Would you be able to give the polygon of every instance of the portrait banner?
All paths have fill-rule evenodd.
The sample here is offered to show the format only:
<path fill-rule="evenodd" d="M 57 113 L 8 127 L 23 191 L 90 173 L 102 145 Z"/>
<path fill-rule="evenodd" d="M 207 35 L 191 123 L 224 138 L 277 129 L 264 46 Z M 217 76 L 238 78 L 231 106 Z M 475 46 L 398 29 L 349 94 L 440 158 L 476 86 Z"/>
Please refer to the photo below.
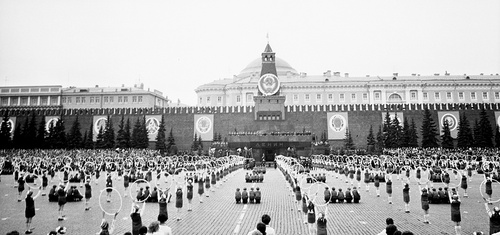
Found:
<path fill-rule="evenodd" d="M 55 127 L 58 120 L 59 120 L 60 116 L 45 116 L 45 130 L 49 133 L 51 132 L 49 131 L 52 124 L 53 127 Z"/>
<path fill-rule="evenodd" d="M 400 124 L 400 126 L 404 126 L 404 116 L 403 112 L 389 112 L 389 114 L 391 121 L 392 122 L 396 116 Z M 383 123 L 384 125 L 387 112 L 381 112 L 382 114 L 382 125 Z M 411 121 L 410 119 L 409 122 Z"/>
<path fill-rule="evenodd" d="M 328 112 L 327 115 L 328 137 L 328 139 L 336 139 L 336 140 L 345 138 L 346 130 L 348 126 L 348 113 L 346 112 Z"/>
<path fill-rule="evenodd" d="M 93 116 L 93 140 L 96 141 L 97 137 L 98 134 L 101 127 L 102 127 L 103 130 L 103 132 L 106 126 L 107 120 L 107 116 Z"/>
<path fill-rule="evenodd" d="M 11 139 L 13 136 L 13 134 L 16 127 L 16 118 L 18 117 L 9 117 L 8 123 L 9 121 L 10 125 L 10 127 Z M 3 124 L 4 120 L 3 122 L 3 119 L 1 123 Z"/>
<path fill-rule="evenodd" d="M 146 129 L 148 133 L 148 137 L 149 141 L 156 141 L 156 139 L 158 132 L 161 120 L 161 115 L 146 115 Z"/>
<path fill-rule="evenodd" d="M 496 125 L 500 126 L 500 111 L 495 111 L 495 117 Z"/>
<path fill-rule="evenodd" d="M 448 122 L 451 135 L 453 138 L 457 138 L 459 121 L 459 112 L 457 111 L 438 111 L 439 132 L 439 135 L 443 135 L 443 133 L 444 121 L 447 120 Z"/>
<path fill-rule="evenodd" d="M 192 134 L 196 133 L 198 137 L 201 136 L 202 140 L 205 141 L 212 141 L 213 139 L 213 132 L 214 134 L 213 127 L 213 114 L 195 114 L 194 117 L 194 128 L 195 132 Z"/>

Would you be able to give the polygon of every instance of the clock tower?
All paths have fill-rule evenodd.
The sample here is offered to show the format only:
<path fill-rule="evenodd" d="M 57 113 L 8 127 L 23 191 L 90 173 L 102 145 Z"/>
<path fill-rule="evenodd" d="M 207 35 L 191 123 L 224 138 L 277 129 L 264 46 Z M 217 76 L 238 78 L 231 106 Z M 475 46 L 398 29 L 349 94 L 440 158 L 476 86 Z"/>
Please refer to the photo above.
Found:
<path fill-rule="evenodd" d="M 258 96 L 254 96 L 255 108 L 255 120 L 262 121 L 280 121 L 285 120 L 284 104 L 287 97 L 280 95 L 280 81 L 277 75 L 275 60 L 276 59 L 275 54 L 268 43 L 262 55 L 262 67 L 260 77 L 258 81 Z"/>

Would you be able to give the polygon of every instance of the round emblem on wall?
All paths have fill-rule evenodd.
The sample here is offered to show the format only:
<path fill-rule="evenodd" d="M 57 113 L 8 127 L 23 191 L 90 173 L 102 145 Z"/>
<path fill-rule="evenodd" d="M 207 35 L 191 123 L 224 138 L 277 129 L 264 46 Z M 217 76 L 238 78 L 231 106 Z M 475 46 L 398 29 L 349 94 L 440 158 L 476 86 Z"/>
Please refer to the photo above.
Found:
<path fill-rule="evenodd" d="M 336 132 L 340 132 L 346 129 L 346 119 L 342 115 L 336 114 L 332 116 L 329 121 L 329 125 L 332 130 Z"/>
<path fill-rule="evenodd" d="M 199 132 L 203 134 L 207 133 L 211 130 L 212 126 L 212 121 L 208 118 L 209 117 L 203 116 L 199 118 L 196 123 L 196 128 L 198 131 Z"/>
<path fill-rule="evenodd" d="M 258 88 L 261 93 L 265 96 L 268 96 L 273 95 L 277 93 L 280 87 L 280 82 L 277 76 L 273 74 L 268 73 L 261 76 L 258 82 Z"/>
<path fill-rule="evenodd" d="M 51 124 L 54 128 L 55 127 L 57 122 L 59 119 L 57 118 L 53 118 L 49 119 L 46 123 L 46 126 L 45 127 L 47 132 L 51 132 L 50 131 Z"/>
<path fill-rule="evenodd" d="M 160 123 L 156 118 L 148 118 L 146 121 L 146 128 L 148 132 L 148 134 L 156 134 L 158 132 Z"/>
<path fill-rule="evenodd" d="M 10 124 L 10 129 L 11 127 L 10 132 L 11 133 L 13 133 L 14 128 L 14 124 L 12 120 L 10 118 L 8 121 Z M 2 121 L 2 125 L 4 122 L 5 121 Z"/>
<path fill-rule="evenodd" d="M 447 120 L 448 122 L 450 131 L 454 131 L 457 127 L 459 125 L 457 125 L 458 123 L 456 118 L 453 114 L 447 113 L 448 114 L 444 114 L 441 119 L 441 126 L 444 126 L 444 121 Z"/>
<path fill-rule="evenodd" d="M 100 128 L 101 128 L 102 126 L 103 132 L 106 126 L 107 119 L 106 117 L 102 117 L 98 119 L 97 119 L 94 124 L 94 129 L 95 133 L 99 133 Z"/>

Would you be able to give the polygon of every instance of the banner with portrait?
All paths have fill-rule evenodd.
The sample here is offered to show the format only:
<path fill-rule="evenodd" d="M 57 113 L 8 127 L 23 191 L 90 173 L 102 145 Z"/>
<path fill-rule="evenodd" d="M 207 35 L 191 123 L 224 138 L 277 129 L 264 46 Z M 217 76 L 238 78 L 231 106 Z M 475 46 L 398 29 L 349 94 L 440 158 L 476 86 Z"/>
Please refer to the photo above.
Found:
<path fill-rule="evenodd" d="M 9 120 L 7 121 L 10 123 L 10 127 L 11 139 L 13 136 L 13 134 L 16 127 L 16 118 L 18 117 L 13 117 L 9 116 Z M 3 122 L 3 117 L 1 122 L 3 125 L 4 120 Z"/>
<path fill-rule="evenodd" d="M 403 112 L 389 112 L 389 116 L 391 121 L 392 122 L 396 116 L 399 122 L 401 127 L 405 126 L 404 125 L 404 116 Z M 385 123 L 385 119 L 387 114 L 387 112 L 382 112 L 382 124 L 384 124 Z M 411 121 L 410 119 L 409 121 Z"/>
<path fill-rule="evenodd" d="M 336 139 L 336 140 L 345 138 L 346 130 L 348 126 L 348 113 L 346 112 L 328 112 L 327 115 L 328 137 L 328 139 Z"/>
<path fill-rule="evenodd" d="M 149 141 L 156 141 L 156 139 L 158 132 L 161 120 L 161 115 L 146 115 L 146 129 L 148 133 L 148 137 Z"/>
<path fill-rule="evenodd" d="M 93 116 L 93 140 L 96 141 L 97 137 L 98 134 L 100 129 L 102 128 L 104 132 L 106 126 L 107 120 L 107 116 Z"/>
<path fill-rule="evenodd" d="M 457 111 L 438 111 L 439 134 L 440 135 L 444 134 L 443 133 L 443 129 L 445 120 L 449 121 L 448 122 L 449 127 L 451 135 L 453 138 L 457 138 L 459 121 L 459 112 Z"/>
<path fill-rule="evenodd" d="M 45 116 L 45 130 L 49 133 L 51 132 L 49 131 L 51 127 L 55 127 L 60 117 L 61 116 Z"/>
<path fill-rule="evenodd" d="M 193 137 L 195 132 L 199 138 L 200 135 L 203 141 L 212 141 L 213 139 L 213 132 L 214 134 L 213 127 L 213 114 L 195 114 L 194 117 L 194 130 Z"/>

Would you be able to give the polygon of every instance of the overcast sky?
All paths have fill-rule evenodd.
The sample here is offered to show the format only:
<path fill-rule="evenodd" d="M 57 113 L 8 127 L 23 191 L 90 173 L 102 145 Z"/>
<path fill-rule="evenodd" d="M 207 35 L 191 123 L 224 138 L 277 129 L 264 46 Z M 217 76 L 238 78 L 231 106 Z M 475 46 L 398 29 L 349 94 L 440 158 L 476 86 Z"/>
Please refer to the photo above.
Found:
<path fill-rule="evenodd" d="M 195 88 L 206 83 L 238 74 L 249 63 L 260 56 L 267 43 L 266 34 L 276 55 L 286 61 L 299 72 L 317 75 L 329 70 L 349 73 L 353 76 L 378 75 L 383 76 L 398 72 L 401 76 L 416 73 L 427 75 L 448 72 L 452 74 L 500 74 L 500 0 L 451 0 L 407 1 L 403 0 L 383 1 L 333 1 L 252 0 L 248 1 L 196 1 L 60 0 L 0 0 L 0 86 L 15 85 L 109 86 L 132 86 L 140 80 L 148 88 L 160 90 L 172 100 L 192 105 L 196 104 Z"/>

